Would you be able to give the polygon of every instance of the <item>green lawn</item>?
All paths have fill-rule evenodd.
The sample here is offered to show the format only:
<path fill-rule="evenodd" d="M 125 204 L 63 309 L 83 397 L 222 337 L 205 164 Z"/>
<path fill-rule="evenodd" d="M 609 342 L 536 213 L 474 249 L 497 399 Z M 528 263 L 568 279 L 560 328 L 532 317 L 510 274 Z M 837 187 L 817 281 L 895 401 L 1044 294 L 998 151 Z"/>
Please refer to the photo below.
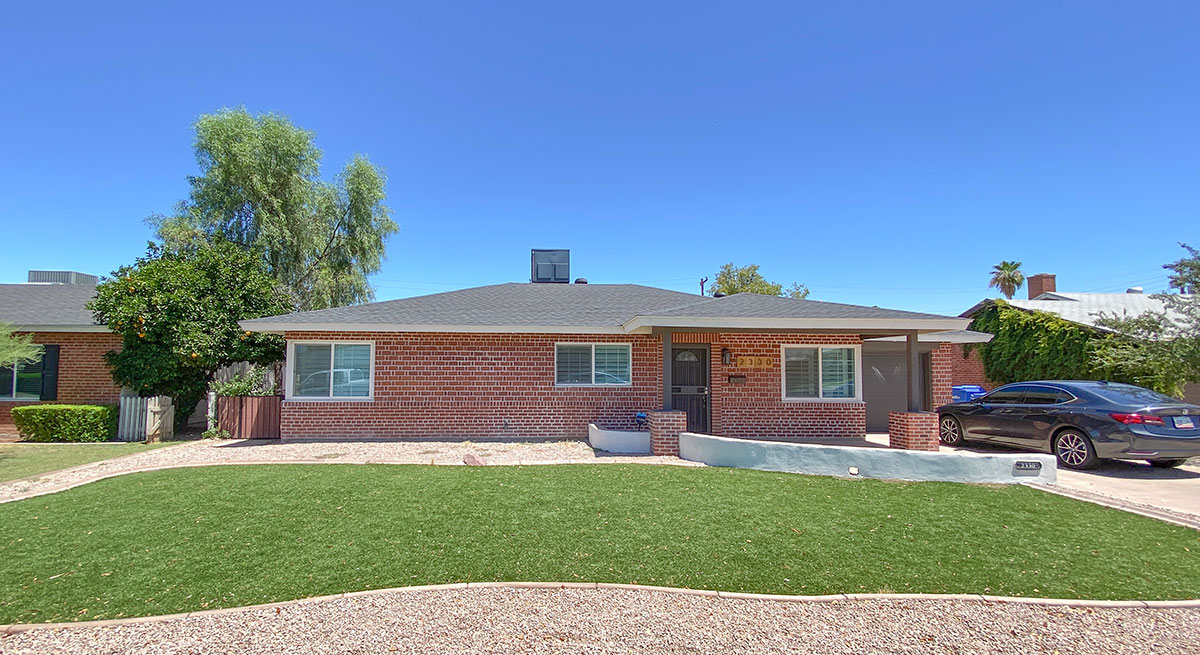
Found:
<path fill-rule="evenodd" d="M 602 581 L 772 593 L 891 592 L 979 593 L 1092 598 L 1191 598 L 1200 596 L 1200 532 L 1026 488 L 847 480 L 730 469 L 632 465 L 465 467 L 362 465 L 269 465 L 166 470 L 113 478 L 57 494 L 0 506 L 0 624 L 124 617 L 243 605 L 371 588 L 466 581 Z"/>
<path fill-rule="evenodd" d="M 118 444 L 0 444 L 0 482 L 17 479 L 106 459 L 142 452 L 173 444 L 178 442 L 150 444 L 134 443 Z"/>

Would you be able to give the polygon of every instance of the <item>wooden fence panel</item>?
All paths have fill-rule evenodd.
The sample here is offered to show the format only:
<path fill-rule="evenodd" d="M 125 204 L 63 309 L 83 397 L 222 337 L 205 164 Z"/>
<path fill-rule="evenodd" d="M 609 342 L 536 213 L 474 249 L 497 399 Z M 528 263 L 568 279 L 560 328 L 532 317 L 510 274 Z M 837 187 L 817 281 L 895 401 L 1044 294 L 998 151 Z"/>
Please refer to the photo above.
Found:
<path fill-rule="evenodd" d="M 232 437 L 245 439 L 250 438 L 280 438 L 281 408 L 282 397 L 276 396 L 240 396 L 232 397 L 222 396 L 217 398 L 217 423 L 219 428 L 228 431 Z"/>

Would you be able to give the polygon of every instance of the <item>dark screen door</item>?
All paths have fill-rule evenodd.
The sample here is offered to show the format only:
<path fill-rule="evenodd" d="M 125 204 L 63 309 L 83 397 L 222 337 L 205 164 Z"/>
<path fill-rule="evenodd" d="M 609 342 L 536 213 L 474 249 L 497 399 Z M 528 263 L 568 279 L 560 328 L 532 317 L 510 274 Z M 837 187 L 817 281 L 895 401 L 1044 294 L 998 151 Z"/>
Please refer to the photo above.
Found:
<path fill-rule="evenodd" d="M 672 351 L 672 408 L 686 412 L 688 419 L 688 431 L 703 433 L 709 432 L 709 372 L 708 349 L 695 347 L 674 347 Z"/>

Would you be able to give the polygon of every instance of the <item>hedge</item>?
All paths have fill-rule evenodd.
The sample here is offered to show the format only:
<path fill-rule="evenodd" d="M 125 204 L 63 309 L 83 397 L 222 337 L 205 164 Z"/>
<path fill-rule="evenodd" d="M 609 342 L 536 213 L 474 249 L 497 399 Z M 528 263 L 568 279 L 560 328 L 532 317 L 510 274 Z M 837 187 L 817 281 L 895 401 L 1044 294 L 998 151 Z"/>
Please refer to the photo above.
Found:
<path fill-rule="evenodd" d="M 118 405 L 81 405 L 45 404 L 15 407 L 11 411 L 13 422 L 24 440 L 39 442 L 97 442 L 111 440 L 116 437 L 119 412 Z"/>

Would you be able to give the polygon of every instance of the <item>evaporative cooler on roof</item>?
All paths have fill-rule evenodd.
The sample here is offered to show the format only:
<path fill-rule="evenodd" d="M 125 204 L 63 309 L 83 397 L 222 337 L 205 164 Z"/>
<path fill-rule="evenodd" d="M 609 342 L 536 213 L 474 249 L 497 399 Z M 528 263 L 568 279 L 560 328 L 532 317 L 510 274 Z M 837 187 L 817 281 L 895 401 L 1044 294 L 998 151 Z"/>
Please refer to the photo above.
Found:
<path fill-rule="evenodd" d="M 563 249 L 532 249 L 531 254 L 531 282 L 538 283 L 566 283 L 570 282 L 569 261 L 569 250 Z"/>

